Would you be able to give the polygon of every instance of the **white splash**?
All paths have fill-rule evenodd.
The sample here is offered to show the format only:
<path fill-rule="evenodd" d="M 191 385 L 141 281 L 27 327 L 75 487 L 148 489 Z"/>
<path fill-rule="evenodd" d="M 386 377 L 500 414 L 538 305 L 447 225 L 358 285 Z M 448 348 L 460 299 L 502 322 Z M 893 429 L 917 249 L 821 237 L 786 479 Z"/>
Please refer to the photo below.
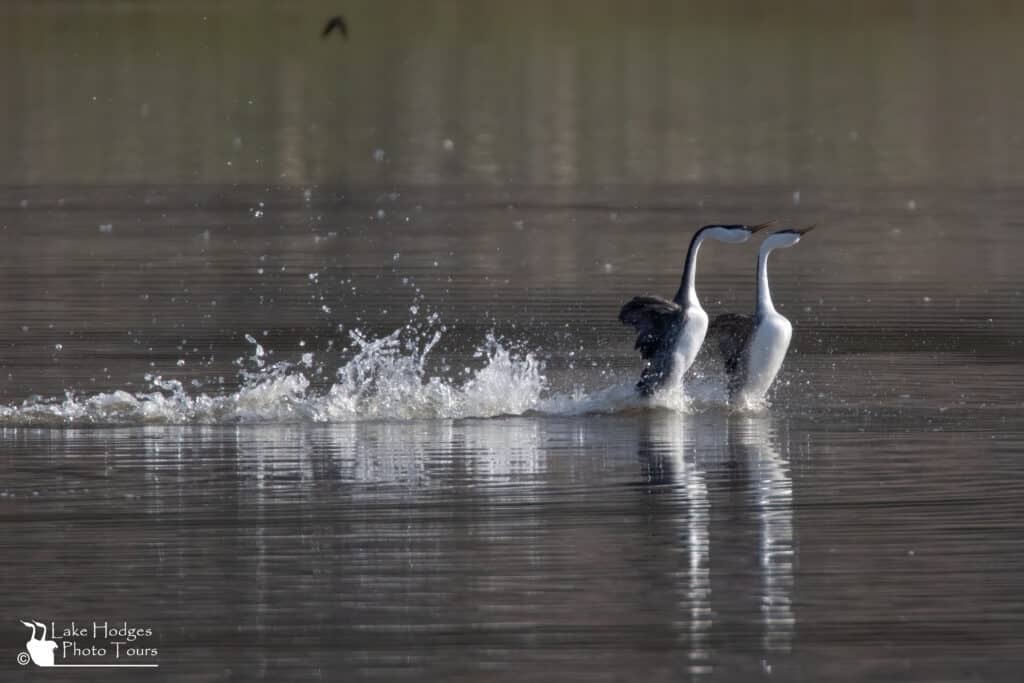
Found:
<path fill-rule="evenodd" d="M 485 418 L 528 413 L 563 415 L 619 412 L 654 408 L 682 412 L 722 408 L 728 404 L 721 380 L 701 373 L 686 384 L 686 391 L 668 391 L 647 399 L 637 397 L 631 380 L 592 390 L 579 388 L 567 393 L 553 391 L 545 374 L 545 362 L 534 352 L 489 333 L 474 353 L 475 369 L 467 368 L 460 378 L 428 372 L 428 359 L 446 330 L 433 314 L 426 325 L 408 324 L 383 337 L 372 338 L 355 329 L 349 332 L 351 342 L 333 383 L 327 389 L 311 387 L 310 377 L 321 374 L 328 352 L 303 353 L 298 363 L 280 362 L 270 364 L 268 351 L 251 335 L 244 335 L 253 348 L 251 356 L 237 360 L 241 385 L 237 391 L 218 394 L 189 391 L 178 380 L 146 375 L 150 389 L 140 392 L 116 391 L 88 396 L 67 392 L 63 398 L 33 398 L 16 405 L 0 405 L 0 427 L 177 424 L 303 423 L 428 419 Z"/>
<path fill-rule="evenodd" d="M 423 333 L 409 324 L 384 337 L 372 340 L 358 331 L 350 332 L 353 355 L 338 369 L 336 381 L 325 391 L 312 389 L 306 373 L 315 373 L 314 353 L 304 353 L 297 364 L 281 362 L 269 366 L 267 350 L 251 335 L 245 337 L 253 347 L 252 357 L 238 360 L 242 385 L 237 391 L 220 395 L 188 392 L 180 381 L 147 375 L 150 390 L 132 393 L 121 390 L 89 396 L 66 393 L 63 399 L 30 399 L 19 405 L 0 406 L 0 426 L 42 426 L 140 424 L 187 424 L 323 422 L 371 419 L 406 419 L 484 417 L 519 414 L 540 408 L 547 385 L 543 362 L 532 352 L 518 352 L 490 334 L 476 351 L 479 366 L 461 381 L 427 373 L 427 359 L 442 336 L 440 329 Z"/>

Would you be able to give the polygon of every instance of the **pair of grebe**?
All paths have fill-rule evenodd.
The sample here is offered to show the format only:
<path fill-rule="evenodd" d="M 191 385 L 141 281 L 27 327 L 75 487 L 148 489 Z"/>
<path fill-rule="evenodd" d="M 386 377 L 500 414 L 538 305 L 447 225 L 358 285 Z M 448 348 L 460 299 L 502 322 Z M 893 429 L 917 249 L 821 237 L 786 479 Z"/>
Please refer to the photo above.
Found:
<path fill-rule="evenodd" d="M 672 301 L 653 296 L 639 296 L 626 303 L 620 311 L 619 320 L 636 328 L 638 334 L 636 345 L 646 363 L 636 388 L 642 396 L 649 396 L 664 388 L 681 386 L 683 374 L 689 369 L 708 334 L 715 338 L 727 372 L 730 402 L 742 405 L 758 401 L 764 397 L 779 371 L 789 346 L 792 334 L 792 324 L 774 308 L 770 294 L 767 272 L 767 257 L 774 249 L 793 247 L 812 227 L 777 231 L 766 239 L 760 247 L 757 265 L 757 304 L 753 315 L 721 314 L 709 325 L 708 315 L 701 306 L 695 290 L 696 258 L 702 242 L 709 239 L 732 244 L 744 243 L 754 234 L 774 224 L 773 222 L 756 225 L 712 225 L 701 228 L 693 237 L 688 250 L 680 286 Z"/>

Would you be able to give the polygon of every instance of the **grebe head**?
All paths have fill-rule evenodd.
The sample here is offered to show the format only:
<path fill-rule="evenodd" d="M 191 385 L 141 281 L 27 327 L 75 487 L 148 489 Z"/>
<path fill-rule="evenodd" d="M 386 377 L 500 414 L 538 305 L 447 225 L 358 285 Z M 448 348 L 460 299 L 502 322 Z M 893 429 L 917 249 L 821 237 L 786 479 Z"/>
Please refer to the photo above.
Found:
<path fill-rule="evenodd" d="M 773 220 L 760 224 L 752 226 L 742 225 L 714 225 L 704 226 L 701 230 L 702 236 L 722 242 L 736 244 L 746 242 L 754 233 L 774 225 L 777 221 Z"/>
<path fill-rule="evenodd" d="M 762 249 L 788 248 L 798 243 L 803 235 L 815 228 L 814 224 L 808 227 L 797 229 L 790 229 L 778 231 L 769 236 L 762 244 Z"/>

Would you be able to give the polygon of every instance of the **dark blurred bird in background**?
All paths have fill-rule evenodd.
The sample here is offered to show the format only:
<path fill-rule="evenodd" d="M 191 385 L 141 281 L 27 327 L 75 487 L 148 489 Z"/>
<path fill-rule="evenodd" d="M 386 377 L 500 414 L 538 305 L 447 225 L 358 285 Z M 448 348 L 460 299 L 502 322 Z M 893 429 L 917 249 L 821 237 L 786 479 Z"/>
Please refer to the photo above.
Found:
<path fill-rule="evenodd" d="M 348 31 L 345 19 L 341 15 L 332 17 L 328 20 L 322 32 L 322 37 L 327 38 L 336 28 L 340 31 L 343 37 L 347 40 L 348 36 Z"/>

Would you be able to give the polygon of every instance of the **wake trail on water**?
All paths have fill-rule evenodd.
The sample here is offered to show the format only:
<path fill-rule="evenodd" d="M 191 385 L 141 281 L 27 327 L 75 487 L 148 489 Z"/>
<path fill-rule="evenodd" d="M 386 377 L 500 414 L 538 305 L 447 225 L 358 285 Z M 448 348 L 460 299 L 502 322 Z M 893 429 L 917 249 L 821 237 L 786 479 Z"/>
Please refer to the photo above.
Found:
<path fill-rule="evenodd" d="M 373 420 L 452 419 L 525 415 L 575 415 L 659 408 L 689 413 L 696 400 L 679 392 L 667 392 L 650 400 L 638 397 L 631 381 L 591 391 L 580 389 L 565 394 L 551 390 L 545 371 L 545 362 L 534 352 L 489 333 L 473 354 L 480 367 L 465 370 L 462 379 L 427 372 L 427 358 L 441 339 L 444 329 L 433 315 L 427 328 L 409 323 L 383 337 L 372 338 L 357 330 L 350 331 L 349 357 L 340 367 L 328 389 L 312 387 L 310 379 L 316 369 L 313 353 L 305 353 L 299 363 L 269 363 L 267 351 L 251 335 L 245 335 L 253 350 L 252 356 L 235 361 L 241 368 L 239 389 L 228 393 L 189 392 L 179 380 L 147 375 L 149 390 L 136 392 L 120 390 L 86 396 L 67 392 L 63 398 L 32 398 L 18 405 L 0 405 L 0 427 L 37 426 L 240 424 L 279 423 L 322 423 Z M 713 386 L 696 385 L 697 404 L 724 402 Z"/>

